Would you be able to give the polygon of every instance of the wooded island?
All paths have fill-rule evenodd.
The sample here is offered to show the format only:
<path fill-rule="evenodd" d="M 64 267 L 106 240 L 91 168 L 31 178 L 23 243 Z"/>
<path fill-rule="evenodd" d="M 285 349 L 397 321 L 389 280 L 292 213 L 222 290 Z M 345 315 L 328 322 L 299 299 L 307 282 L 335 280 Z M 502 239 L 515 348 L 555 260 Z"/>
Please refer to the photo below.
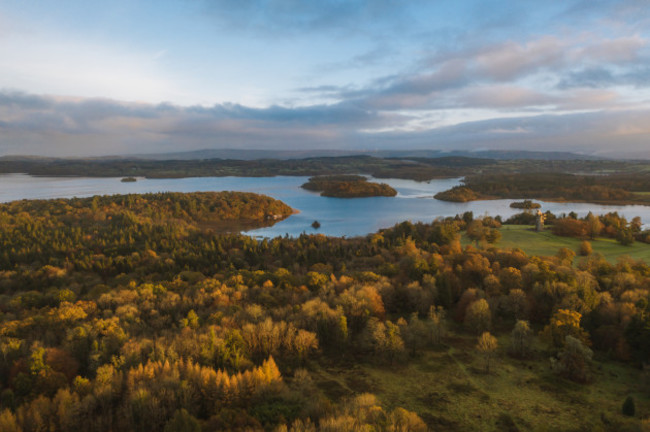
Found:
<path fill-rule="evenodd" d="M 391 197 L 397 195 L 397 190 L 384 183 L 379 183 L 369 182 L 366 177 L 355 175 L 334 175 L 330 176 L 323 176 L 311 177 L 308 182 L 300 186 L 307 190 L 321 192 L 321 196 L 344 198 L 354 198 L 378 196 L 384 196 Z"/>

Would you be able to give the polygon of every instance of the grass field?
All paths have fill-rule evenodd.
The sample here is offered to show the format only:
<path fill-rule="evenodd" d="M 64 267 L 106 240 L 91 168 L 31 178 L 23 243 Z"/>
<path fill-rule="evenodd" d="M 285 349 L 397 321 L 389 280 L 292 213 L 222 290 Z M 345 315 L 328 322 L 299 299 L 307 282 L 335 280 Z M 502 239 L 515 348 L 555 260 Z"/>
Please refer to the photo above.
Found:
<path fill-rule="evenodd" d="M 379 366 L 355 363 L 330 366 L 311 371 L 318 385 L 330 398 L 367 392 L 374 393 L 388 409 L 400 406 L 415 412 L 435 431 L 635 431 L 640 429 L 641 418 L 650 413 L 650 403 L 638 370 L 609 361 L 605 363 L 594 362 L 594 382 L 587 384 L 577 384 L 552 375 L 548 354 L 538 349 L 532 360 L 519 360 L 509 357 L 506 352 L 510 337 L 507 333 L 499 338 L 499 354 L 492 362 L 490 374 L 485 373 L 483 360 L 475 350 L 476 336 L 460 333 L 448 338 L 444 347 L 437 351 L 427 351 L 403 364 L 388 366 Z M 622 403 L 629 394 L 635 398 L 637 417 L 624 417 L 621 413 Z"/>
<path fill-rule="evenodd" d="M 570 249 L 577 253 L 582 240 L 573 238 L 556 236 L 548 230 L 541 232 L 535 232 L 532 226 L 504 225 L 501 228 L 502 239 L 496 245 L 501 248 L 520 248 L 530 255 L 552 256 L 556 254 L 560 248 L 565 247 Z M 650 245 L 644 243 L 636 242 L 629 246 L 623 246 L 614 239 L 604 238 L 600 238 L 591 241 L 593 252 L 602 254 L 609 262 L 616 263 L 620 257 L 627 256 L 635 260 L 642 260 L 650 264 Z M 463 238 L 463 244 L 469 244 L 469 239 Z M 576 257 L 576 261 L 581 258 Z"/>

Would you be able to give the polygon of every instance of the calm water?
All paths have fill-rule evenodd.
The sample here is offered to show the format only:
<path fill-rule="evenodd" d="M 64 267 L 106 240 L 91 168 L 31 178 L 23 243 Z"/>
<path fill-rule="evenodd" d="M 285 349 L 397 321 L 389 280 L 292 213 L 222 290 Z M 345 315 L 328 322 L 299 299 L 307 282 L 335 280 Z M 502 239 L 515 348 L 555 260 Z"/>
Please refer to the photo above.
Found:
<path fill-rule="evenodd" d="M 300 188 L 308 177 L 287 177 L 283 176 L 259 178 L 225 177 L 206 177 L 175 179 L 139 179 L 134 183 L 122 183 L 119 178 L 38 177 L 21 174 L 1 174 L 0 179 L 0 203 L 22 199 L 39 199 L 81 197 L 97 195 L 170 191 L 181 192 L 230 190 L 261 193 L 281 200 L 300 212 L 271 227 L 250 231 L 250 235 L 268 237 L 289 235 L 296 236 L 304 232 L 348 237 L 368 234 L 406 220 L 428 222 L 438 217 L 452 216 L 468 211 L 473 211 L 475 216 L 486 215 L 508 217 L 519 212 L 508 205 L 515 200 L 495 200 L 464 203 L 451 203 L 432 199 L 434 194 L 459 184 L 460 179 L 434 180 L 427 182 L 393 179 L 377 180 L 389 184 L 398 191 L 397 197 L 377 197 L 352 199 L 326 198 Z M 608 206 L 580 203 L 551 203 L 541 202 L 543 211 L 549 210 L 557 215 L 574 211 L 583 217 L 590 211 L 599 214 L 615 211 L 629 219 L 639 215 L 645 223 L 650 222 L 650 206 Z M 315 230 L 310 226 L 315 219 L 321 223 L 321 229 Z"/>

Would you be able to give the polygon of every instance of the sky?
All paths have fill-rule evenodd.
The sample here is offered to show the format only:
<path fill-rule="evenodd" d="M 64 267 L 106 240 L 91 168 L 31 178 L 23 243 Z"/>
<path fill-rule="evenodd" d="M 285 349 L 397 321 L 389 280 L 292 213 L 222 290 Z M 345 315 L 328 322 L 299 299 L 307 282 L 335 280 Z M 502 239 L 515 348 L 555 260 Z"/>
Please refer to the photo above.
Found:
<path fill-rule="evenodd" d="M 387 149 L 568 151 L 605 157 L 650 158 L 650 0 L 561 0 L 533 1 L 455 0 L 121 0 L 0 0 L 0 155 L 89 156 L 174 152 L 204 149 L 303 149 L 383 150 Z"/>

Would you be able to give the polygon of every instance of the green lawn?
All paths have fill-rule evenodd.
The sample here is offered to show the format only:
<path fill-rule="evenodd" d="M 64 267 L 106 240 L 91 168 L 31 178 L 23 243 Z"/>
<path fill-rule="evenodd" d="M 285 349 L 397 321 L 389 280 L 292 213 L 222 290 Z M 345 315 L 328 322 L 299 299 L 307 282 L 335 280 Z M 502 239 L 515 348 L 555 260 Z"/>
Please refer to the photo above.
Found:
<path fill-rule="evenodd" d="M 370 365 L 356 363 L 319 368 L 311 372 L 321 389 L 331 397 L 369 392 L 374 393 L 388 410 L 401 406 L 418 414 L 434 431 L 616 431 L 639 430 L 641 418 L 649 413 L 650 403 L 638 370 L 610 361 L 605 363 L 595 362 L 593 383 L 579 384 L 559 378 L 550 372 L 548 354 L 539 349 L 531 360 L 519 360 L 509 357 L 505 351 L 511 339 L 507 333 L 499 337 L 499 353 L 492 361 L 490 374 L 485 373 L 483 358 L 475 351 L 476 337 L 468 334 L 453 334 L 447 340 L 447 345 L 437 351 L 429 350 L 414 359 L 391 366 Z M 632 419 L 621 414 L 623 400 L 630 394 L 635 398 L 637 417 Z"/>
<path fill-rule="evenodd" d="M 577 253 L 582 240 L 573 238 L 556 236 L 548 230 L 541 232 L 535 232 L 532 226 L 504 225 L 501 228 L 502 238 L 496 245 L 501 248 L 519 248 L 523 250 L 529 255 L 551 256 L 556 254 L 559 249 L 563 247 L 569 248 Z M 635 260 L 641 260 L 650 263 L 650 245 L 644 243 L 636 242 L 629 246 L 623 246 L 613 239 L 605 238 L 599 238 L 591 242 L 594 253 L 600 253 L 610 262 L 615 263 L 621 256 L 628 256 Z M 463 244 L 468 244 L 468 240 L 463 237 Z"/>

